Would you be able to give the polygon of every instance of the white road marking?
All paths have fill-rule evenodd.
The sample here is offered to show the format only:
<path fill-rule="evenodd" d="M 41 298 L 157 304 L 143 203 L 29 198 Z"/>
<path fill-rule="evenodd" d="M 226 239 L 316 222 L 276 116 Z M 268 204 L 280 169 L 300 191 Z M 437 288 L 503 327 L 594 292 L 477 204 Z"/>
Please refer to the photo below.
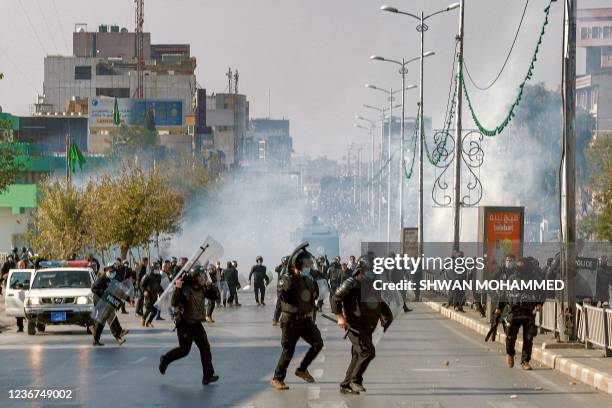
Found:
<path fill-rule="evenodd" d="M 137 364 L 147 359 L 147 357 L 142 357 L 138 359 L 130 363 L 133 364 Z"/>
<path fill-rule="evenodd" d="M 112 370 L 100 377 L 99 376 L 99 380 L 102 380 L 118 373 L 118 370 Z"/>

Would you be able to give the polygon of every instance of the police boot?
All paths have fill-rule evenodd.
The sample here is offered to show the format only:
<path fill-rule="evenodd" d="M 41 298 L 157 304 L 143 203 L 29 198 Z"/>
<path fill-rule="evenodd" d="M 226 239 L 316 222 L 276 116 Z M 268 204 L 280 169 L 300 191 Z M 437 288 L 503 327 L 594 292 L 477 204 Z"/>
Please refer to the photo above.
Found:
<path fill-rule="evenodd" d="M 206 377 L 202 379 L 202 383 L 203 385 L 207 385 L 211 383 L 215 382 L 219 380 L 219 376 L 215 374 L 214 374 L 210 377 Z"/>
<path fill-rule="evenodd" d="M 521 368 L 524 370 L 532 370 L 532 368 L 529 363 L 530 362 L 524 361 L 522 362 L 521 363 Z"/>
<path fill-rule="evenodd" d="M 168 365 L 168 364 L 165 360 L 163 354 L 161 357 L 160 355 L 160 360 L 158 368 L 161 374 L 164 375 L 167 369 Z"/>
<path fill-rule="evenodd" d="M 315 381 L 314 377 L 309 373 L 307 369 L 303 370 L 298 369 L 295 371 L 295 375 L 300 378 L 309 383 L 314 383 Z"/>
<path fill-rule="evenodd" d="M 507 364 L 509 368 L 513 368 L 514 366 L 514 356 L 510 355 L 507 355 Z"/>
<path fill-rule="evenodd" d="M 366 392 L 366 390 L 363 385 L 355 382 L 351 382 L 350 385 L 350 387 L 354 390 L 356 390 L 360 392 Z"/>
<path fill-rule="evenodd" d="M 285 390 L 289 389 L 289 385 L 288 387 L 283 381 L 276 379 L 272 379 L 271 382 L 271 386 L 276 389 L 279 390 Z"/>
<path fill-rule="evenodd" d="M 100 340 L 94 339 L 93 344 L 93 346 L 104 346 L 104 344 L 99 341 Z"/>
<path fill-rule="evenodd" d="M 340 393 L 345 394 L 359 395 L 360 393 L 359 391 L 355 390 L 350 387 L 341 385 L 340 388 Z"/>

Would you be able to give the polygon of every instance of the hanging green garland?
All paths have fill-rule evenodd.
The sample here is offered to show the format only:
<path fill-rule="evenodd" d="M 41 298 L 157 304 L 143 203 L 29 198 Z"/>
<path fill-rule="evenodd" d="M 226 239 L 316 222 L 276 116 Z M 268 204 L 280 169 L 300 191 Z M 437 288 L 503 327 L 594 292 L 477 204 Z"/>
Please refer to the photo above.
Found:
<path fill-rule="evenodd" d="M 465 97 L 473 120 L 480 132 L 486 136 L 491 137 L 501 134 L 506 127 L 508 126 L 515 114 L 515 110 L 518 106 L 522 98 L 526 82 L 532 78 L 535 65 L 542 41 L 545 33 L 545 29 L 549 22 L 549 17 L 552 4 L 558 0 L 550 0 L 548 6 L 544 9 L 545 17 L 538 40 L 528 71 L 519 87 L 519 92 L 516 99 L 511 105 L 507 115 L 499 125 L 492 129 L 488 129 L 484 127 L 474 111 L 465 82 L 463 74 L 463 61 L 460 61 L 461 66 L 460 71 L 460 80 L 462 84 Z"/>

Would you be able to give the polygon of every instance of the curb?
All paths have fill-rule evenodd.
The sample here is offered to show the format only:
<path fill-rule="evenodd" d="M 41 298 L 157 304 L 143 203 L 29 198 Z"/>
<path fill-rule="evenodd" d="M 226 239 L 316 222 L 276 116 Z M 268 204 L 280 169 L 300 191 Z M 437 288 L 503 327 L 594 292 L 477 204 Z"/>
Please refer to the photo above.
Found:
<path fill-rule="evenodd" d="M 532 353 L 532 359 L 540 363 L 564 374 L 569 376 L 574 379 L 612 396 L 612 375 L 600 372 L 592 368 L 568 358 L 544 349 L 541 347 L 534 347 Z M 475 320 L 463 314 L 441 307 L 441 304 L 433 302 L 422 302 L 430 308 L 447 318 L 457 322 L 484 336 L 488 333 L 490 327 Z M 498 333 L 496 340 L 497 343 L 505 344 L 506 336 L 504 333 Z M 522 341 L 517 338 L 517 349 L 522 348 Z"/>

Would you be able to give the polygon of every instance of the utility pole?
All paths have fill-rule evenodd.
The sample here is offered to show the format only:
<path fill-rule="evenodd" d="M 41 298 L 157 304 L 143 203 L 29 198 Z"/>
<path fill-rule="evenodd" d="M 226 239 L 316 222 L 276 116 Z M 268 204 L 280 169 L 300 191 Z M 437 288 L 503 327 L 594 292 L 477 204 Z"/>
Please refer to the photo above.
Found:
<path fill-rule="evenodd" d="M 391 164 L 392 152 L 391 144 L 392 134 L 392 122 L 393 102 L 394 100 L 393 95 L 393 91 L 392 87 L 389 91 L 389 117 L 388 146 L 388 172 L 387 195 L 387 243 L 389 244 L 391 240 L 391 180 L 392 168 Z"/>
<path fill-rule="evenodd" d="M 144 0 L 135 0 L 136 6 L 136 14 L 135 18 L 136 28 L 136 43 L 137 75 L 137 81 L 136 98 L 140 99 L 144 98 L 144 35 L 143 31 L 144 19 Z"/>
<path fill-rule="evenodd" d="M 562 191 L 564 195 L 562 201 L 562 228 L 563 234 L 561 258 L 561 275 L 565 282 L 565 288 L 563 292 L 562 307 L 557 318 L 561 319 L 558 323 L 561 341 L 570 341 L 576 338 L 575 311 L 576 296 L 575 292 L 576 270 L 576 211 L 575 188 L 576 168 L 575 157 L 576 143 L 575 114 L 576 38 L 577 0 L 565 0 L 564 5 L 564 41 L 563 64 L 563 82 L 562 86 L 563 92 L 563 148 L 564 154 L 563 167 L 564 181 Z"/>
<path fill-rule="evenodd" d="M 459 31 L 457 37 L 458 44 L 456 92 L 457 96 L 457 106 L 455 130 L 454 185 L 453 216 L 454 231 L 453 238 L 453 250 L 458 252 L 460 241 L 461 200 L 462 202 L 461 191 L 462 131 L 462 100 L 463 92 L 461 79 L 463 63 L 463 50 L 464 20 L 464 0 L 461 0 L 459 8 Z"/>
<path fill-rule="evenodd" d="M 405 89 L 406 91 L 405 77 L 407 72 L 405 59 L 403 57 L 400 71 L 402 78 L 402 103 L 401 101 L 402 109 L 400 131 L 400 146 L 399 153 L 400 151 L 399 170 L 399 213 L 400 241 L 403 234 L 404 222 L 404 205 L 403 201 L 404 179 L 404 154 L 405 114 Z"/>
<path fill-rule="evenodd" d="M 421 11 L 420 20 L 420 24 L 417 29 L 420 33 L 420 58 L 419 109 L 419 141 L 418 145 L 419 157 L 419 185 L 418 218 L 418 256 L 423 255 L 424 241 L 424 200 L 423 196 L 424 172 L 424 158 L 423 153 L 424 133 L 424 116 L 423 112 L 424 108 L 424 33 L 426 30 L 424 22 L 424 13 Z"/>

